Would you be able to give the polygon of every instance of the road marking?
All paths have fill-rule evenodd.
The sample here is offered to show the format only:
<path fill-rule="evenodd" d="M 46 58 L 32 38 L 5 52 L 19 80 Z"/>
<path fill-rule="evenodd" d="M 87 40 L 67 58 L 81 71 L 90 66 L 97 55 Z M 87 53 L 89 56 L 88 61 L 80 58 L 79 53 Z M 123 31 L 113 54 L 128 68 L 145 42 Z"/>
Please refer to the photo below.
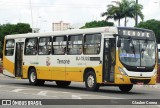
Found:
<path fill-rule="evenodd" d="M 25 89 L 15 89 L 10 92 L 19 92 Z"/>
<path fill-rule="evenodd" d="M 66 92 L 60 92 L 48 90 L 35 89 L 36 88 L 32 89 L 34 88 L 19 87 L 18 86 L 15 90 L 15 86 L 9 86 L 5 85 L 5 89 L 6 88 L 4 91 L 19 93 L 25 94 L 29 94 L 42 96 L 50 97 L 59 98 L 64 98 L 61 96 L 66 96 L 67 100 L 68 98 L 75 99 L 82 99 L 97 98 L 102 99 L 100 98 L 111 99 L 121 99 L 119 98 L 107 96 L 98 95 L 83 93 Z M 35 92 L 34 93 L 31 91 L 36 91 L 35 90 L 38 92 L 35 94 Z M 12 88 L 12 90 L 9 90 L 9 88 Z M 0 91 L 3 91 L 2 88 Z M 53 94 L 53 96 L 51 95 L 48 94 Z M 27 93 L 26 91 L 27 89 Z M 30 92 L 28 92 L 29 90 Z"/>
<path fill-rule="evenodd" d="M 63 92 L 59 91 L 58 92 L 56 91 L 48 90 L 44 90 L 35 88 L 31 88 L 23 87 L 17 86 L 19 87 L 6 85 L 0 85 L 1 87 L 3 86 L 3 88 L 6 88 L 4 91 L 12 92 L 26 94 L 38 95 L 41 96 L 51 97 L 54 98 L 52 97 L 57 98 L 63 98 L 64 95 L 66 97 L 64 98 L 70 99 L 68 98 L 75 99 L 88 99 L 93 98 L 102 99 L 100 98 L 109 99 L 123 99 L 121 98 L 114 97 L 99 95 L 92 94 L 82 93 L 67 92 L 61 91 Z M 36 91 L 35 90 L 38 92 L 35 94 L 35 92 L 34 93 L 31 91 Z M 4 90 L 1 89 L 0 91 L 2 91 Z M 53 94 L 53 96 L 51 95 L 48 94 Z M 28 92 L 29 90 L 30 92 Z M 10 90 L 11 89 L 13 90 Z"/>
<path fill-rule="evenodd" d="M 75 99 L 82 99 L 80 96 L 76 95 L 72 95 L 72 97 L 70 98 Z"/>
<path fill-rule="evenodd" d="M 46 96 L 47 96 L 47 92 L 49 91 L 39 91 L 41 92 L 37 93 L 37 95 Z"/>
<path fill-rule="evenodd" d="M 4 85 L 2 86 L 1 84 L 0 87 L 4 87 Z"/>

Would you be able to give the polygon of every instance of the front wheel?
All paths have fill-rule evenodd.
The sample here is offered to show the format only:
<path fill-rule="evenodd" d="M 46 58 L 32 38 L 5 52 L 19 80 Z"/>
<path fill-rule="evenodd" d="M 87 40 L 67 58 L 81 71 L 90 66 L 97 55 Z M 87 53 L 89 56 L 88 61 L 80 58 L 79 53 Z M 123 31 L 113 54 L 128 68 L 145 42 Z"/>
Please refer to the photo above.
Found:
<path fill-rule="evenodd" d="M 35 69 L 31 69 L 29 72 L 29 83 L 32 85 L 44 85 L 45 81 L 43 80 L 38 80 L 37 78 L 37 74 Z"/>
<path fill-rule="evenodd" d="M 97 91 L 98 90 L 100 86 L 96 81 L 96 76 L 94 72 L 91 71 L 87 73 L 85 77 L 85 85 L 87 90 L 92 91 Z"/>
<path fill-rule="evenodd" d="M 119 85 L 119 89 L 123 92 L 128 92 L 133 88 L 133 84 L 126 84 L 124 85 Z"/>

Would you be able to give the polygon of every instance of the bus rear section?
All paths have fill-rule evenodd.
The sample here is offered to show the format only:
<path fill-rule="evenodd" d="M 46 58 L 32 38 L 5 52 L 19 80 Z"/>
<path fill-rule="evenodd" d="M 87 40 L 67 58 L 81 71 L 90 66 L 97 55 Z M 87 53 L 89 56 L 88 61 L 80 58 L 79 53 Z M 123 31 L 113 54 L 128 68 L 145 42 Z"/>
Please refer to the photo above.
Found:
<path fill-rule="evenodd" d="M 21 78 L 23 73 L 22 69 L 23 65 L 23 57 L 24 43 L 24 39 L 18 39 L 20 40 L 14 39 L 5 39 L 4 42 L 3 58 L 3 74 L 4 74 L 11 77 L 17 77 Z"/>

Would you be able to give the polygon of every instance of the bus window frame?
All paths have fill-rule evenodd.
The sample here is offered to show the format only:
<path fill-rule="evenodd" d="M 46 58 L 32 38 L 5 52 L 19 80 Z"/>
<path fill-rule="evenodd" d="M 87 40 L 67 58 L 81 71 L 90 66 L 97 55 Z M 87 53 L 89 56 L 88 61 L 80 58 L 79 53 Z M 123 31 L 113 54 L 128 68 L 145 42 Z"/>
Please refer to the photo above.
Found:
<path fill-rule="evenodd" d="M 39 37 L 38 40 L 38 49 L 37 52 L 38 50 L 38 55 L 51 55 L 52 53 L 52 49 L 53 37 L 52 36 L 49 36 L 45 37 Z M 39 47 L 40 39 L 41 38 L 50 38 L 51 39 L 50 43 L 51 41 L 51 52 L 48 54 L 39 54 L 39 49 L 40 45 Z M 47 44 L 46 46 L 48 46 Z"/>
<path fill-rule="evenodd" d="M 25 42 L 24 55 L 28 56 L 33 55 L 37 55 L 38 53 L 38 45 L 39 41 L 38 43 L 38 37 L 34 37 L 32 38 L 27 38 L 26 37 Z M 36 45 L 36 54 L 26 54 L 26 43 L 27 39 L 36 39 L 37 40 Z"/>
<path fill-rule="evenodd" d="M 84 40 L 84 35 L 82 34 L 77 34 L 73 35 L 68 35 L 67 38 L 67 55 L 79 55 L 83 54 L 83 46 L 84 42 L 83 44 Z M 69 51 L 68 44 L 69 46 L 69 38 L 70 38 L 76 36 L 82 36 L 82 44 L 71 44 L 74 45 L 81 45 L 82 46 L 81 51 L 82 49 L 81 53 L 74 54 L 70 54 Z"/>
<path fill-rule="evenodd" d="M 13 56 L 15 51 L 15 39 L 6 39 L 5 42 L 6 40 L 5 45 L 5 54 L 4 52 L 5 56 Z M 13 54 L 11 55 L 6 55 L 6 48 L 13 48 L 11 47 L 6 47 L 6 45 L 8 40 L 13 40 L 14 44 L 13 50 Z"/>
<path fill-rule="evenodd" d="M 89 34 L 84 34 L 83 39 L 83 54 L 86 55 L 99 55 L 101 51 L 101 47 L 102 41 L 101 43 L 102 39 L 102 33 L 87 33 Z M 99 52 L 97 53 L 89 53 L 91 54 L 84 53 L 85 40 L 86 35 L 94 35 L 95 34 L 99 34 L 100 36 L 100 43 L 98 44 L 100 44 L 99 48 Z M 93 45 L 95 44 L 90 44 Z"/>
<path fill-rule="evenodd" d="M 52 50 L 51 54 L 54 55 L 65 55 L 67 50 L 66 51 L 67 47 L 67 35 L 60 35 L 58 36 L 53 36 L 52 41 Z M 66 44 L 65 49 L 63 54 L 57 54 L 53 53 L 54 51 L 54 50 L 53 46 L 64 46 L 62 45 L 53 45 L 53 43 L 56 42 L 55 39 L 57 37 L 64 37 L 64 40 L 62 41 L 66 41 Z"/>

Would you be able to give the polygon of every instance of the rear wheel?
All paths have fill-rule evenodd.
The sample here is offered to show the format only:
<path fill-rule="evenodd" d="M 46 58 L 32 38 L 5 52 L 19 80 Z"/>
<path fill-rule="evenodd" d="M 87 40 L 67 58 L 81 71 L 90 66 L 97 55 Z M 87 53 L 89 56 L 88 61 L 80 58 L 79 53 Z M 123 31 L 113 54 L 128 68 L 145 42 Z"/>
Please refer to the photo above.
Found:
<path fill-rule="evenodd" d="M 89 72 L 85 75 L 85 85 L 87 90 L 92 91 L 97 91 L 98 90 L 100 86 L 97 82 L 96 80 L 96 76 L 94 72 L 91 71 Z"/>
<path fill-rule="evenodd" d="M 119 85 L 119 89 L 123 92 L 128 92 L 133 88 L 133 84 L 126 84 L 124 85 Z"/>
<path fill-rule="evenodd" d="M 71 83 L 71 81 L 56 81 L 57 86 L 62 87 L 66 87 L 70 85 Z"/>
<path fill-rule="evenodd" d="M 29 72 L 29 83 L 32 85 L 44 85 L 45 81 L 43 80 L 38 80 L 37 78 L 37 74 L 35 69 L 33 67 Z"/>

